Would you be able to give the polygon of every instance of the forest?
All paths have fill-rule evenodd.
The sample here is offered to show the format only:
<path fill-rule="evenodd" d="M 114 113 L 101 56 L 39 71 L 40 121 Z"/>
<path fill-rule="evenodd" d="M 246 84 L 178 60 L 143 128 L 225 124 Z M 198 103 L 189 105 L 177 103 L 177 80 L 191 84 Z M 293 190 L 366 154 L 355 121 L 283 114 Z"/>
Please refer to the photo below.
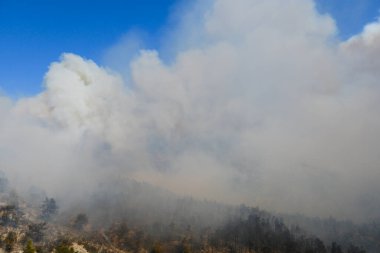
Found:
<path fill-rule="evenodd" d="M 43 191 L 31 191 L 32 196 L 22 197 L 8 184 L 8 180 L 3 175 L 0 181 L 0 232 L 1 236 L 0 245 L 5 252 L 25 252 L 88 253 L 157 252 L 179 253 L 184 252 L 281 253 L 375 253 L 380 251 L 380 223 L 374 222 L 360 225 L 349 221 L 339 221 L 332 218 L 312 218 L 300 215 L 274 214 L 257 208 L 244 205 L 229 205 L 206 200 L 199 200 L 189 197 L 179 196 L 144 183 L 134 181 L 122 182 L 111 190 L 104 191 L 100 190 L 90 198 L 73 206 L 60 206 L 59 201 L 47 196 Z"/>

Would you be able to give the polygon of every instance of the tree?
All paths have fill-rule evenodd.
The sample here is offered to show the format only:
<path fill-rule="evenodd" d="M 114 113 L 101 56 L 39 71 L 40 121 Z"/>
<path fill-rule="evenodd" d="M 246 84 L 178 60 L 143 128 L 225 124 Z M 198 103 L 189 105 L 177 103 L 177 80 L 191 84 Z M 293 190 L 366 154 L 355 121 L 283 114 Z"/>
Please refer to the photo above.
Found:
<path fill-rule="evenodd" d="M 58 207 L 54 198 L 46 198 L 43 202 L 41 206 L 41 219 L 45 220 L 46 221 L 51 219 L 51 217 L 58 213 Z"/>
<path fill-rule="evenodd" d="M 42 240 L 44 235 L 44 231 L 46 228 L 46 223 L 44 222 L 40 223 L 36 223 L 30 224 L 28 226 L 28 231 L 26 232 L 26 236 L 36 242 L 38 242 Z"/>
<path fill-rule="evenodd" d="M 23 253 L 35 253 L 36 251 L 36 250 L 33 244 L 32 240 L 29 239 L 27 242 L 27 243 L 24 249 L 23 248 Z"/>
<path fill-rule="evenodd" d="M 12 251 L 17 240 L 17 236 L 15 232 L 11 231 L 9 231 L 5 239 L 5 249 L 7 252 L 11 252 Z"/>
<path fill-rule="evenodd" d="M 190 245 L 188 241 L 187 243 L 187 240 L 184 239 L 177 247 L 177 248 L 176 252 L 181 253 L 190 253 L 191 251 Z"/>
<path fill-rule="evenodd" d="M 343 253 L 341 248 L 340 245 L 339 245 L 335 242 L 333 242 L 331 248 L 331 253 Z"/>
<path fill-rule="evenodd" d="M 357 247 L 358 246 L 350 245 L 347 251 L 347 253 L 365 253 L 365 250 L 362 249 Z"/>
<path fill-rule="evenodd" d="M 0 192 L 6 192 L 9 188 L 9 182 L 7 178 L 6 178 L 4 173 L 1 170 L 0 173 Z"/>
<path fill-rule="evenodd" d="M 8 198 L 8 204 L 13 206 L 17 209 L 19 209 L 19 197 L 16 191 L 15 190 L 11 190 L 9 193 Z"/>
<path fill-rule="evenodd" d="M 19 217 L 16 206 L 12 205 L 5 205 L 7 206 L 0 207 L 0 225 L 5 226 L 15 226 L 17 225 L 19 221 Z"/>
<path fill-rule="evenodd" d="M 162 247 L 159 243 L 155 243 L 151 251 L 151 253 L 163 253 L 164 251 Z"/>
<path fill-rule="evenodd" d="M 74 253 L 74 249 L 67 243 L 61 243 L 55 247 L 55 252 L 58 253 Z"/>
<path fill-rule="evenodd" d="M 77 230 L 82 230 L 84 226 L 88 224 L 88 218 L 86 214 L 82 213 L 81 213 L 77 215 L 74 221 L 74 225 L 73 223 L 74 228 L 79 229 Z"/>

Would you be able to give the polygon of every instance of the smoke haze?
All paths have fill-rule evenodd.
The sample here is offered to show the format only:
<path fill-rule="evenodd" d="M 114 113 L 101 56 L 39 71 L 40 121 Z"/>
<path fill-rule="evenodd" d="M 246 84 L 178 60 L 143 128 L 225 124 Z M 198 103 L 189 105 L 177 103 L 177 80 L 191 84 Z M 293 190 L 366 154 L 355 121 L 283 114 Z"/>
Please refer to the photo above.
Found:
<path fill-rule="evenodd" d="M 333 216 L 358 220 L 377 218 L 380 205 L 380 118 L 380 92 L 379 88 L 380 66 L 380 22 L 369 24 L 361 33 L 346 41 L 337 40 L 335 22 L 330 16 L 318 14 L 312 0 L 216 0 L 204 2 L 200 1 L 176 16 L 183 17 L 176 30 L 169 35 L 166 44 L 171 61 L 154 50 L 143 50 L 128 64 L 116 67 L 120 73 L 73 54 L 64 53 L 58 62 L 52 63 L 44 79 L 44 91 L 38 95 L 13 101 L 6 97 L 0 98 L 0 166 L 9 176 L 12 181 L 26 191 L 34 184 L 59 198 L 84 196 L 103 184 L 112 185 L 113 180 L 129 178 L 150 183 L 180 194 L 230 203 L 243 203 L 281 212 L 300 212 L 310 215 Z M 120 53 L 108 54 L 116 62 L 126 64 Z M 116 49 L 109 52 L 118 52 L 124 48 L 119 42 Z M 124 55 L 135 55 L 129 51 Z"/>

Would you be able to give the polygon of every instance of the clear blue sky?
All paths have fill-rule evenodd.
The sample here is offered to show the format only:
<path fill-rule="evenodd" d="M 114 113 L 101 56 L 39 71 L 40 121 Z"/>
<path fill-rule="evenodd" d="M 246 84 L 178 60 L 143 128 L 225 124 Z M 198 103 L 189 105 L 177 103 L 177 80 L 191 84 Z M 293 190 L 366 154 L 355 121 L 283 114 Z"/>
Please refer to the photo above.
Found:
<path fill-rule="evenodd" d="M 103 52 L 115 43 L 125 34 L 132 29 L 139 29 L 150 35 L 152 47 L 166 25 L 171 9 L 181 0 L 0 0 L 0 90 L 13 97 L 36 94 L 40 91 L 43 76 L 51 62 L 57 60 L 61 52 L 72 52 L 101 62 Z M 364 24 L 374 20 L 378 15 L 378 11 L 380 7 L 380 0 L 316 0 L 318 9 L 322 13 L 329 12 L 336 19 L 340 32 L 340 38 L 345 39 L 361 30 Z"/>
<path fill-rule="evenodd" d="M 0 87 L 5 93 L 15 97 L 36 93 L 41 90 L 41 84 L 43 76 L 51 62 L 57 60 L 62 52 L 72 52 L 99 62 L 104 51 L 118 40 L 131 29 L 138 29 L 150 34 L 152 38 L 159 35 L 160 31 L 166 23 L 170 10 L 177 0 L 0 0 Z"/>

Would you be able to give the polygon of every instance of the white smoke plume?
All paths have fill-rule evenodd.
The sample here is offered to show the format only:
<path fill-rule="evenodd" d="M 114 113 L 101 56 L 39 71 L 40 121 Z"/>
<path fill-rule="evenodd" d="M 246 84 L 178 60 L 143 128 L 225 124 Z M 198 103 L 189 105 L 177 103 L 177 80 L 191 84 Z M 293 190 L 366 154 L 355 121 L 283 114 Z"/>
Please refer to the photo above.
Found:
<path fill-rule="evenodd" d="M 100 184 L 116 177 L 137 179 L 183 194 L 231 203 L 244 203 L 282 212 L 301 212 L 311 215 L 334 216 L 359 220 L 376 218 L 380 203 L 380 117 L 380 92 L 379 88 L 380 22 L 369 24 L 361 34 L 342 42 L 337 39 L 334 21 L 330 16 L 318 14 L 312 0 L 214 0 L 206 4 L 200 1 L 184 14 L 183 20 L 166 45 L 175 49 L 173 60 L 168 63 L 162 59 L 157 51 L 144 51 L 127 66 L 122 66 L 131 78 L 125 82 L 120 74 L 74 54 L 63 54 L 60 61 L 52 64 L 44 80 L 45 90 L 39 95 L 14 101 L 4 97 L 0 99 L 0 166 L 18 184 L 27 187 L 37 185 L 58 196 L 89 192 Z M 117 59 L 113 62 L 125 62 Z"/>

